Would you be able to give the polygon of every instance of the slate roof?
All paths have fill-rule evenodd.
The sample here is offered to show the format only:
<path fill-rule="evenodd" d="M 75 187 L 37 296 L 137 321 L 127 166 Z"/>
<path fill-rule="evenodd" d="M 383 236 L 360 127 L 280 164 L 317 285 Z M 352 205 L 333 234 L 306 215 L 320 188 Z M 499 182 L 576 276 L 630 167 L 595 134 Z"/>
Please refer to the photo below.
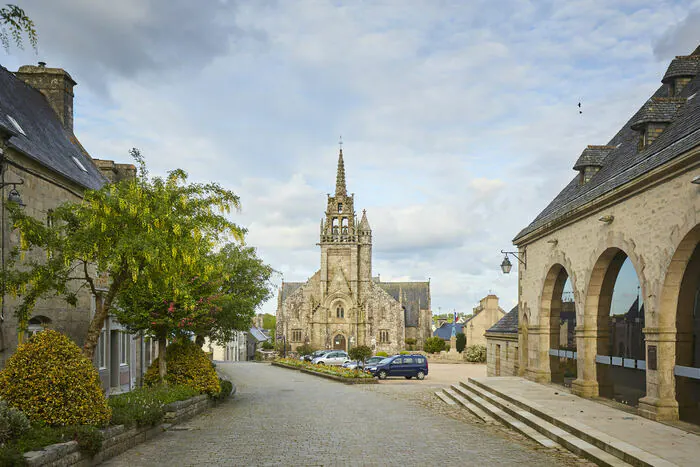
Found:
<path fill-rule="evenodd" d="M 263 342 L 268 340 L 268 336 L 267 338 L 264 333 L 258 328 L 254 326 L 252 326 L 249 330 L 249 334 L 258 342 Z"/>
<path fill-rule="evenodd" d="M 700 144 L 700 96 L 695 96 L 700 90 L 700 75 L 696 75 L 683 89 L 678 97 L 685 97 L 685 104 L 681 106 L 672 118 L 665 130 L 654 142 L 640 152 L 638 148 L 639 133 L 631 128 L 632 124 L 641 120 L 645 115 L 647 103 L 641 107 L 606 145 L 616 147 L 608 153 L 600 170 L 586 184 L 580 185 L 576 174 L 569 183 L 557 196 L 535 219 L 530 225 L 517 234 L 513 241 L 516 245 L 522 243 L 522 237 L 558 220 L 563 220 L 574 210 L 658 167 L 663 165 Z M 662 98 L 668 96 L 668 85 L 661 85 L 652 97 Z M 700 46 L 693 54 L 700 54 Z"/>
<path fill-rule="evenodd" d="M 444 340 L 450 340 L 452 335 L 452 329 L 455 324 L 453 323 L 445 323 L 440 327 L 433 332 L 433 336 L 437 336 Z M 463 331 L 463 324 L 457 322 L 456 327 L 455 334 L 462 333 Z"/>
<path fill-rule="evenodd" d="M 686 98 L 656 97 L 652 97 L 645 104 L 641 111 L 637 113 L 638 118 L 632 122 L 631 127 L 634 131 L 642 129 L 643 125 L 647 123 L 658 123 L 660 122 L 667 123 L 672 121 L 674 117 L 686 102 Z"/>
<path fill-rule="evenodd" d="M 588 145 L 574 165 L 574 170 L 578 170 L 588 166 L 596 166 L 601 167 L 608 153 L 616 148 L 613 146 Z"/>
<path fill-rule="evenodd" d="M 421 309 L 429 309 L 430 286 L 430 282 L 381 282 L 375 278 L 375 283 L 381 287 L 386 292 L 403 305 L 405 318 L 405 326 L 410 327 L 417 327 L 419 320 L 419 313 Z"/>
<path fill-rule="evenodd" d="M 517 334 L 518 330 L 518 307 L 517 305 L 511 309 L 511 310 L 489 329 L 485 332 L 508 333 L 512 333 Z"/>
<path fill-rule="evenodd" d="M 282 301 L 286 300 L 287 298 L 303 285 L 306 284 L 303 282 L 282 282 L 282 288 L 281 292 L 282 296 Z"/>
<path fill-rule="evenodd" d="M 677 56 L 670 64 L 662 80 L 665 83 L 676 77 L 688 77 L 697 75 L 700 70 L 700 55 L 692 55 L 688 56 Z"/>
<path fill-rule="evenodd" d="M 99 189 L 106 181 L 92 161 L 83 151 L 75 136 L 64 129 L 55 113 L 42 94 L 22 81 L 4 67 L 0 66 L 0 131 L 11 135 L 8 141 L 8 145 L 44 166 L 85 188 Z M 8 116 L 15 120 L 26 134 L 23 134 L 14 126 Z M 82 171 L 71 157 L 77 158 L 87 171 Z"/>

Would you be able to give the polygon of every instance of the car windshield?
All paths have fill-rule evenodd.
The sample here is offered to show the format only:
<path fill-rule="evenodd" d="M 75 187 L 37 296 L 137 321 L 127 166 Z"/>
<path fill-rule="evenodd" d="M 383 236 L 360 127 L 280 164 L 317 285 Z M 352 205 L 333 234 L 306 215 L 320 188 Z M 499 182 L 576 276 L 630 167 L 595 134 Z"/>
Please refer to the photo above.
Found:
<path fill-rule="evenodd" d="M 385 358 L 378 362 L 376 363 L 379 364 L 384 364 L 388 363 L 393 359 L 390 357 L 386 358 Z"/>

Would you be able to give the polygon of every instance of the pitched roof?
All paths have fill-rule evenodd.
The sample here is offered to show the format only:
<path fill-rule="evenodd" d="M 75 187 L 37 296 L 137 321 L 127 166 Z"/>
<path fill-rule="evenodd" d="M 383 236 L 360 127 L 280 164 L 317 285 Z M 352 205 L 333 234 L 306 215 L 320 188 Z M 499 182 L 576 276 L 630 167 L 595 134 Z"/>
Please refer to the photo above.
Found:
<path fill-rule="evenodd" d="M 615 146 L 607 155 L 600 170 L 584 185 L 578 184 L 578 176 L 574 176 L 568 184 L 530 224 L 516 235 L 513 242 L 519 244 L 524 236 L 552 223 L 565 218 L 573 211 L 603 195 L 624 185 L 652 170 L 663 165 L 700 144 L 700 96 L 694 96 L 700 89 L 700 75 L 696 75 L 683 89 L 678 97 L 685 98 L 685 104 L 680 107 L 670 119 L 667 127 L 652 144 L 640 151 L 638 149 L 639 133 L 631 128 L 632 124 L 643 120 L 649 113 L 647 101 L 605 146 Z M 662 116 L 666 116 L 665 112 L 678 105 L 675 100 L 651 100 L 658 107 L 660 101 L 663 108 Z M 654 94 L 652 98 L 665 98 L 668 94 L 667 85 L 661 85 Z M 700 54 L 700 48 L 692 54 Z"/>
<path fill-rule="evenodd" d="M 283 301 L 292 294 L 304 284 L 304 282 L 283 282 L 281 287 L 282 301 Z"/>
<path fill-rule="evenodd" d="M 396 300 L 402 304 L 404 308 L 405 326 L 410 327 L 417 327 L 419 320 L 419 313 L 421 309 L 430 309 L 430 282 L 381 282 L 375 279 L 375 283 Z"/>
<path fill-rule="evenodd" d="M 453 323 L 445 323 L 440 327 L 433 332 L 433 336 L 437 336 L 444 340 L 450 340 L 452 335 L 452 330 L 453 326 L 456 326 L 455 333 L 457 334 L 463 332 L 463 324 L 457 323 L 456 325 Z"/>
<path fill-rule="evenodd" d="M 700 53 L 699 55 L 677 56 L 670 64 L 662 80 L 665 83 L 676 77 L 688 77 L 697 75 L 700 70 Z"/>
<path fill-rule="evenodd" d="M 511 310 L 489 329 L 485 332 L 508 333 L 518 333 L 518 307 L 517 305 L 511 309 Z"/>
<path fill-rule="evenodd" d="M 596 166 L 601 167 L 608 153 L 612 151 L 616 147 L 612 146 L 588 145 L 574 165 L 574 170 L 578 170 L 588 166 Z"/>
<path fill-rule="evenodd" d="M 64 129 L 55 113 L 42 94 L 22 81 L 4 67 L 0 66 L 0 125 L 5 132 L 12 135 L 8 141 L 8 145 L 48 168 L 83 187 L 91 189 L 99 189 L 106 181 L 92 161 L 86 154 L 75 137 Z M 19 125 L 21 131 L 14 125 L 13 120 Z M 84 170 L 79 166 L 78 161 Z"/>
<path fill-rule="evenodd" d="M 258 342 L 263 342 L 269 339 L 266 337 L 264 333 L 258 328 L 254 326 L 252 326 L 249 330 L 249 334 Z"/>
<path fill-rule="evenodd" d="M 686 102 L 686 98 L 656 97 L 652 97 L 645 104 L 641 111 L 637 115 L 638 118 L 630 125 L 633 130 L 639 130 L 645 123 L 666 123 L 671 122 L 676 114 Z"/>

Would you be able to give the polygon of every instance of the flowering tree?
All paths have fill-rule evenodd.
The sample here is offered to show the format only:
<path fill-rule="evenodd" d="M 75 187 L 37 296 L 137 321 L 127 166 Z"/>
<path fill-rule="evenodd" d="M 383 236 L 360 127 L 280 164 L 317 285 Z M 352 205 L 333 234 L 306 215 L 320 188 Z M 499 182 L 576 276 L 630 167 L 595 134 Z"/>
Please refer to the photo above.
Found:
<path fill-rule="evenodd" d="M 21 334 L 37 300 L 55 295 L 63 296 L 71 304 L 76 304 L 78 290 L 87 287 L 96 298 L 96 311 L 90 323 L 85 340 L 84 351 L 88 358 L 92 358 L 102 328 L 115 300 L 138 284 L 148 289 L 169 290 L 161 299 L 175 303 L 188 313 L 192 312 L 191 286 L 189 282 L 195 277 L 204 282 L 219 276 L 215 265 L 202 259 L 217 244 L 232 239 L 242 241 L 245 230 L 226 218 L 225 214 L 239 207 L 239 197 L 215 183 L 203 184 L 187 182 L 187 174 L 181 170 L 172 170 L 165 178 L 157 177 L 150 178 L 143 158 L 138 150 L 133 149 L 131 153 L 139 168 L 137 177 L 85 192 L 83 202 L 63 204 L 53 211 L 51 224 L 27 215 L 16 205 L 8 206 L 14 227 L 20 232 L 20 246 L 12 252 L 10 264 L 3 279 L 6 290 L 22 298 L 16 310 Z M 23 254 L 34 250 L 44 251 L 41 255 L 34 253 L 23 259 Z M 165 341 L 160 344 L 163 356 L 165 352 Z"/>

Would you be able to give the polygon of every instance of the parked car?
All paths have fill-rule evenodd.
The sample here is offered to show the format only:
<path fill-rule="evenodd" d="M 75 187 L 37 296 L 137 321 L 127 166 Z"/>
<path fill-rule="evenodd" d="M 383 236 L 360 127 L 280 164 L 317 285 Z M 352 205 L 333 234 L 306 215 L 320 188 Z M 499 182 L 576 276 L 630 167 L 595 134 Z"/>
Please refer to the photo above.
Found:
<path fill-rule="evenodd" d="M 422 381 L 428 373 L 428 363 L 426 358 L 418 354 L 413 355 L 397 355 L 383 359 L 378 363 L 367 367 L 367 371 L 380 379 L 385 379 L 390 376 L 404 376 L 407 380 L 415 377 Z"/>
<path fill-rule="evenodd" d="M 335 350 L 314 358 L 311 362 L 314 364 L 339 365 L 341 365 L 349 361 L 348 352 Z"/>
<path fill-rule="evenodd" d="M 332 350 L 318 350 L 316 351 L 315 351 L 310 354 L 304 355 L 300 357 L 301 360 L 310 361 L 311 361 L 315 358 L 326 354 L 327 353 L 334 351 Z"/>
<path fill-rule="evenodd" d="M 372 356 L 367 359 L 364 363 L 364 368 L 375 364 L 384 359 L 386 357 L 378 356 Z M 343 365 L 344 368 L 353 369 L 357 368 L 358 366 L 362 366 L 360 361 L 354 360 L 356 361 L 351 361 L 344 364 Z"/>

